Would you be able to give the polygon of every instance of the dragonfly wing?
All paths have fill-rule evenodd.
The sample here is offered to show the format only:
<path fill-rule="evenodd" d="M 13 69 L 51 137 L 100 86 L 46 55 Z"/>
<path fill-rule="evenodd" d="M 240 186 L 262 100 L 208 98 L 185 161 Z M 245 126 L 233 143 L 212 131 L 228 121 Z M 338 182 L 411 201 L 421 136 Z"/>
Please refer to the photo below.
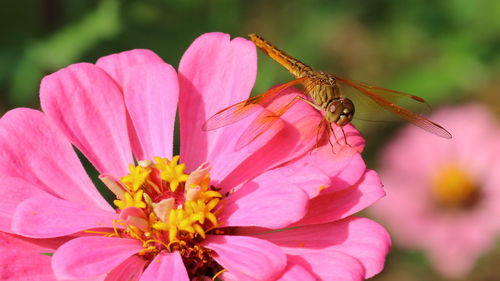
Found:
<path fill-rule="evenodd" d="M 248 103 L 248 100 L 233 105 L 218 112 L 207 120 L 204 124 L 202 128 L 203 130 L 208 131 L 217 129 L 231 124 L 241 120 L 258 111 L 263 108 L 257 104 L 252 103 Z"/>
<path fill-rule="evenodd" d="M 418 96 L 403 92 L 390 89 L 372 85 L 362 82 L 358 82 L 351 81 L 349 82 L 355 83 L 359 86 L 369 90 L 376 90 L 384 92 L 385 95 L 388 95 L 401 96 L 409 98 L 419 102 L 427 104 L 427 102 L 422 98 Z M 347 80 L 348 82 L 348 79 L 342 78 L 343 80 Z"/>
<path fill-rule="evenodd" d="M 238 150 L 252 142 L 267 131 L 277 131 L 281 129 L 282 125 L 280 117 L 293 105 L 300 100 L 300 96 L 294 95 L 292 97 L 287 99 L 285 98 L 279 101 L 275 101 L 263 110 L 252 122 L 242 135 L 240 137 L 236 145 L 236 149 Z"/>
<path fill-rule="evenodd" d="M 267 131 L 275 130 L 279 130 L 281 129 L 279 116 L 277 116 L 266 110 L 264 110 L 249 126 L 239 138 L 234 149 L 239 150 L 252 142 Z"/>
<path fill-rule="evenodd" d="M 221 110 L 208 119 L 201 128 L 206 131 L 213 130 L 232 124 L 245 118 L 263 109 L 268 102 L 288 88 L 296 84 L 301 83 L 303 79 L 296 79 L 273 88 L 259 95 L 250 98 Z"/>
<path fill-rule="evenodd" d="M 438 136 L 449 139 L 453 136 L 448 131 L 441 126 L 422 116 L 397 105 L 394 103 L 389 101 L 380 95 L 375 93 L 374 90 L 380 93 L 398 94 L 407 96 L 419 102 L 426 103 L 423 99 L 412 95 L 383 88 L 377 87 L 362 83 L 358 83 L 336 76 L 335 76 L 339 82 L 355 89 L 364 94 L 384 109 L 395 114 L 400 117 L 425 130 Z"/>

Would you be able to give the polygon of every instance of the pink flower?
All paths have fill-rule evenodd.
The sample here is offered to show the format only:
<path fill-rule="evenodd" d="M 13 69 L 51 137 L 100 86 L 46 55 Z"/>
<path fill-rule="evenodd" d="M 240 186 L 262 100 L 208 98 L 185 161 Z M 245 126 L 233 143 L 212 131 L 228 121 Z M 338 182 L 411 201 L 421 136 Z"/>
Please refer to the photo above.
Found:
<path fill-rule="evenodd" d="M 457 277 L 466 274 L 480 255 L 493 245 L 499 232 L 500 198 L 500 128 L 484 107 L 479 105 L 468 105 L 459 107 L 442 109 L 431 118 L 448 129 L 453 133 L 453 140 L 445 140 L 427 135 L 417 128 L 409 127 L 401 132 L 399 137 L 389 145 L 382 155 L 381 176 L 389 195 L 371 209 L 376 216 L 387 223 L 402 247 L 421 249 L 427 253 L 432 263 L 441 274 L 451 277 Z"/>
<path fill-rule="evenodd" d="M 243 149 L 235 151 L 233 146 L 252 119 L 247 119 L 214 131 L 201 131 L 202 124 L 218 110 L 248 97 L 256 75 L 256 50 L 251 42 L 238 38 L 231 41 L 227 34 L 211 33 L 196 39 L 181 59 L 178 73 L 151 51 L 135 50 L 100 58 L 95 64 L 82 63 L 72 65 L 44 78 L 41 85 L 41 104 L 44 113 L 29 109 L 15 109 L 4 115 L 0 122 L 0 182 L 0 230 L 4 232 L 0 237 L 13 246 L 2 245 L 3 257 L 0 275 L 7 279 L 112 280 L 204 280 L 218 274 L 225 280 L 362 280 L 381 271 L 390 242 L 386 230 L 370 220 L 351 216 L 384 196 L 377 174 L 367 169 L 360 155 L 364 142 L 355 129 L 347 127 L 348 142 L 354 145 L 333 156 L 328 143 L 314 149 L 317 122 L 323 117 L 307 104 L 296 104 L 282 117 L 281 130 L 268 132 Z M 101 197 L 84 170 L 71 144 L 81 151 L 99 173 L 99 177 L 114 194 L 117 211 Z M 178 99 L 180 121 L 180 156 L 173 156 L 173 132 Z M 298 93 L 291 90 L 282 99 Z M 53 253 L 52 257 L 38 253 Z"/>

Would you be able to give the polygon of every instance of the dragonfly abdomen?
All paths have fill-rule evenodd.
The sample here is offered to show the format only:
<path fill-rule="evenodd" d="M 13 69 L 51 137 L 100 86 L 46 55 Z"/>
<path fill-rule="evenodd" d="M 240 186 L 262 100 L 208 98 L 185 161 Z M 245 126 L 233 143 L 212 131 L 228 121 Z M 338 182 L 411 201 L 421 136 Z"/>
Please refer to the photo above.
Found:
<path fill-rule="evenodd" d="M 260 49 L 269 56 L 280 64 L 285 68 L 293 75 L 297 78 L 301 78 L 313 72 L 312 68 L 298 60 L 290 56 L 270 43 L 266 40 L 259 36 L 255 34 L 250 34 L 249 37 L 252 42 Z"/>

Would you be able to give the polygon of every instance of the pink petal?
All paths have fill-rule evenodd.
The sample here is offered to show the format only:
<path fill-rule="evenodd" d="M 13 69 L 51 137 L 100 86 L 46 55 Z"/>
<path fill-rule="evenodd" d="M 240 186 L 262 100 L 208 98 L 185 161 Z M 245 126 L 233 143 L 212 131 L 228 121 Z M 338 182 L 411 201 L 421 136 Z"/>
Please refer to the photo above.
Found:
<path fill-rule="evenodd" d="M 102 57 L 96 62 L 97 66 L 103 69 L 116 81 L 119 86 L 123 88 L 127 77 L 131 68 L 137 65 L 153 63 L 163 63 L 162 59 L 152 51 L 145 49 L 136 49 L 123 52 Z"/>
<path fill-rule="evenodd" d="M 25 244 L 30 247 L 37 248 L 43 248 L 46 253 L 51 253 L 55 252 L 55 250 L 63 244 L 70 240 L 75 238 L 77 236 L 68 236 L 52 238 L 42 239 L 34 238 L 30 238 L 13 234 L 11 234 L 5 233 L 5 235 L 10 236 L 16 238 L 16 240 L 21 241 Z"/>
<path fill-rule="evenodd" d="M 229 271 L 230 274 L 235 276 L 240 280 L 272 280 L 281 274 L 286 265 L 286 257 L 279 247 L 264 240 L 251 237 L 237 236 L 208 235 L 204 242 L 206 247 L 216 251 L 217 255 L 215 259 L 219 264 Z"/>
<path fill-rule="evenodd" d="M 0 274 L 1 280 L 18 281 L 38 280 L 43 281 L 56 280 L 51 268 L 51 257 L 41 253 L 50 253 L 54 252 L 54 249 L 35 244 L 36 240 L 28 240 L 12 235 L 7 234 L 0 232 L 0 264 L 2 265 L 0 268 Z"/>
<path fill-rule="evenodd" d="M 132 163 L 130 143 L 127 131 L 127 118 L 122 93 L 113 80 L 101 69 L 92 64 L 82 63 L 72 65 L 57 72 L 47 76 L 42 80 L 40 92 L 41 105 L 44 111 L 49 117 L 81 152 L 85 155 L 101 174 L 110 174 L 118 178 L 128 173 L 128 164 Z"/>
<path fill-rule="evenodd" d="M 346 183 L 341 184 L 337 184 L 339 180 L 335 176 L 340 173 L 340 169 L 348 168 L 348 164 L 351 160 L 348 155 L 342 157 L 335 155 L 330 152 L 322 152 L 315 150 L 295 161 L 263 173 L 268 178 L 273 181 L 274 186 L 284 185 L 301 189 L 305 191 L 311 199 L 315 197 L 321 192 L 324 193 L 328 190 L 334 189 L 336 190 L 345 188 Z M 331 162 L 335 162 L 339 169 L 334 173 L 327 174 L 319 167 L 320 163 L 315 162 L 318 157 L 318 154 L 328 153 L 330 159 L 322 163 L 325 165 L 329 165 L 328 161 Z M 350 153 L 354 150 L 349 150 L 350 158 L 354 156 Z M 322 158 L 329 159 L 326 157 L 320 157 Z"/>
<path fill-rule="evenodd" d="M 239 190 L 232 194 L 223 201 L 224 205 L 222 210 L 220 219 L 224 226 L 257 226 L 275 229 L 285 227 L 296 221 L 300 220 L 305 215 L 309 200 L 308 195 L 299 187 L 294 185 L 292 177 L 289 182 L 283 181 L 279 173 L 266 173 L 243 185 Z"/>
<path fill-rule="evenodd" d="M 319 280 L 332 280 L 353 281 L 364 280 L 365 273 L 363 267 L 358 260 L 348 255 L 338 252 L 333 251 L 323 252 L 319 252 L 309 253 L 298 256 L 288 255 L 287 258 L 290 263 L 301 265 L 302 267 L 306 268 L 315 274 Z"/>
<path fill-rule="evenodd" d="M 113 269 L 106 277 L 105 281 L 120 281 L 124 280 L 131 281 L 137 281 L 140 279 L 147 261 L 141 257 L 137 255 L 131 256 L 118 266 Z"/>
<path fill-rule="evenodd" d="M 31 184 L 21 179 L 17 178 L 0 177 L 0 230 L 6 232 L 12 233 L 11 228 L 11 221 L 17 206 L 23 201 L 31 197 L 51 197 L 50 195 L 42 190 Z"/>
<path fill-rule="evenodd" d="M 274 186 L 287 186 L 290 188 L 296 188 L 301 189 L 308 194 L 308 198 L 314 198 L 327 187 L 331 186 L 331 179 L 326 175 L 315 167 L 299 166 L 291 164 L 293 165 L 285 165 L 264 173 L 268 177 L 272 174 L 274 174 L 273 183 Z"/>
<path fill-rule="evenodd" d="M 225 140 L 231 135 L 226 132 L 222 137 L 222 130 L 216 130 L 207 132 L 200 129 L 206 120 L 218 111 L 230 105 L 248 98 L 256 76 L 257 66 L 257 59 L 255 46 L 249 41 L 239 38 L 231 40 L 228 34 L 216 33 L 207 33 L 196 39 L 184 54 L 179 65 L 179 79 L 180 85 L 179 108 L 181 143 L 180 147 L 183 162 L 193 169 L 205 162 L 213 144 L 215 144 L 217 139 Z"/>
<path fill-rule="evenodd" d="M 103 69 L 112 77 L 119 87 L 119 88 L 123 90 L 128 79 L 133 79 L 131 71 L 132 72 L 135 66 L 139 66 L 143 64 L 154 64 L 158 63 L 163 64 L 163 60 L 153 52 L 149 50 L 139 49 L 125 51 L 117 54 L 113 54 L 99 59 L 96 64 L 99 67 Z M 139 137 L 133 127 L 132 121 L 129 115 L 127 115 L 127 124 L 131 147 L 136 156 L 142 156 L 141 145 L 139 139 Z"/>
<path fill-rule="evenodd" d="M 152 159 L 156 156 L 171 158 L 173 149 L 173 140 L 174 126 L 178 96 L 178 81 L 176 72 L 170 65 L 163 63 L 145 64 L 136 66 L 129 70 L 130 74 L 125 81 L 124 92 L 125 102 L 137 135 L 142 146 L 133 149 L 137 160 Z"/>
<path fill-rule="evenodd" d="M 170 253 L 163 251 L 157 255 L 149 265 L 142 276 L 140 281 L 190 281 L 187 272 L 180 255 L 177 251 Z"/>
<path fill-rule="evenodd" d="M 0 145 L 2 149 L 0 153 L 0 174 L 6 176 L 20 178 L 55 196 L 97 207 L 107 210 L 112 210 L 111 206 L 103 199 L 88 177 L 70 143 L 47 119 L 41 112 L 35 110 L 21 108 L 10 111 L 3 116 L 0 122 Z"/>
<path fill-rule="evenodd" d="M 113 212 L 104 211 L 104 210 L 67 201 L 51 197 L 37 197 L 26 200 L 19 204 L 12 219 L 12 230 L 16 233 L 24 236 L 36 238 L 45 238 L 62 236 L 93 228 L 113 227 L 113 221 L 118 219 L 118 215 Z"/>
<path fill-rule="evenodd" d="M 60 247 L 55 253 L 52 258 L 52 267 L 57 278 L 62 279 L 74 279 L 98 276 L 102 274 L 110 272 L 131 256 L 138 252 L 142 249 L 142 244 L 139 240 L 132 239 L 101 237 L 81 237 L 70 241 Z"/>
<path fill-rule="evenodd" d="M 385 195 L 382 185 L 376 172 L 368 169 L 363 178 L 358 183 L 351 187 L 337 192 L 331 193 L 321 194 L 311 200 L 308 211 L 304 218 L 294 225 L 303 225 L 325 223 L 345 218 L 370 206 Z"/>
<path fill-rule="evenodd" d="M 354 149 L 346 146 L 339 151 L 333 153 L 330 144 L 328 143 L 314 150 L 286 166 L 295 169 L 311 170 L 315 174 L 322 174 L 330 178 L 329 184 L 323 187 L 328 188 L 322 191 L 322 194 L 329 193 L 341 190 L 356 184 L 364 174 L 366 170 L 366 166 L 363 159 L 359 153 Z M 311 198 L 317 196 L 319 191 L 317 187 L 313 187 L 313 189 L 305 188 L 304 190 L 309 194 Z"/>
<path fill-rule="evenodd" d="M 343 189 L 351 186 L 355 184 L 361 180 L 365 174 L 366 170 L 366 165 L 363 159 L 359 153 L 352 156 L 348 164 L 344 169 L 337 170 L 335 174 L 328 172 L 330 172 L 325 164 L 324 168 L 326 173 L 331 175 L 335 175 L 332 181 L 333 188 L 325 191 L 330 192 Z M 329 168 L 334 168 L 330 166 Z"/>
<path fill-rule="evenodd" d="M 311 272 L 304 267 L 296 263 L 290 262 L 292 261 L 287 261 L 287 266 L 284 271 L 283 273 L 280 277 L 275 280 L 280 281 L 310 281 L 308 280 L 314 281 L 318 280 Z"/>
<path fill-rule="evenodd" d="M 351 217 L 340 221 L 326 224 L 305 226 L 283 231 L 258 235 L 256 237 L 267 240 L 281 247 L 283 251 L 290 255 L 303 255 L 306 253 L 315 253 L 340 252 L 355 258 L 363 265 L 367 279 L 378 273 L 383 269 L 385 258 L 391 244 L 389 235 L 385 229 L 376 223 L 368 219 Z"/>
<path fill-rule="evenodd" d="M 279 120 L 281 125 L 279 130 L 266 131 L 253 142 L 239 150 L 235 150 L 235 145 L 239 141 L 239 137 L 246 129 L 255 117 L 251 116 L 234 124 L 218 129 L 226 132 L 227 136 L 218 142 L 209 156 L 209 161 L 214 167 L 211 172 L 211 177 L 216 180 L 222 180 L 218 185 L 224 192 L 228 188 L 233 187 L 256 176 L 265 171 L 306 153 L 316 144 L 317 126 L 322 117 L 310 106 L 302 102 L 296 102 Z M 294 89 L 289 89 L 272 102 L 284 105 L 299 93 Z"/>

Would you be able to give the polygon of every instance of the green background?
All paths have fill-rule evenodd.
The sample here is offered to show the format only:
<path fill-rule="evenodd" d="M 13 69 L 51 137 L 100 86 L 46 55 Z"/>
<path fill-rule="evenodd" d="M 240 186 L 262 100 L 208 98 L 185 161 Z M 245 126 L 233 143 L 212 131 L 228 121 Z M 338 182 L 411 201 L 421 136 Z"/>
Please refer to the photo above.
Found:
<path fill-rule="evenodd" d="M 413 0 L 297 1 L 164 0 L 120 1 L 47 0 L 41 1 L 20 0 L 4 2 L 0 11 L 0 113 L 19 106 L 38 108 L 38 87 L 42 77 L 72 63 L 83 61 L 93 62 L 101 56 L 134 48 L 146 48 L 154 51 L 175 67 L 189 44 L 202 33 L 216 31 L 229 33 L 234 37 L 257 33 L 302 61 L 318 69 L 385 87 L 413 93 L 426 99 L 435 109 L 445 104 L 454 104 L 476 101 L 486 104 L 498 115 L 500 101 L 498 97 L 500 66 L 500 1 L 470 0 L 417 1 Z M 445 280 L 434 273 L 422 253 L 399 250 L 396 245 L 389 257 L 386 270 L 374 280 Z M 367 140 L 366 158 L 370 167 L 376 168 L 375 154 L 403 123 L 399 122 L 363 122 L 358 124 Z M 273 85 L 289 81 L 292 77 L 277 64 L 259 53 L 259 72 L 254 94 L 262 92 Z M 476 270 L 462 280 L 500 280 L 498 265 L 500 250 L 493 249 L 480 260 Z"/>

